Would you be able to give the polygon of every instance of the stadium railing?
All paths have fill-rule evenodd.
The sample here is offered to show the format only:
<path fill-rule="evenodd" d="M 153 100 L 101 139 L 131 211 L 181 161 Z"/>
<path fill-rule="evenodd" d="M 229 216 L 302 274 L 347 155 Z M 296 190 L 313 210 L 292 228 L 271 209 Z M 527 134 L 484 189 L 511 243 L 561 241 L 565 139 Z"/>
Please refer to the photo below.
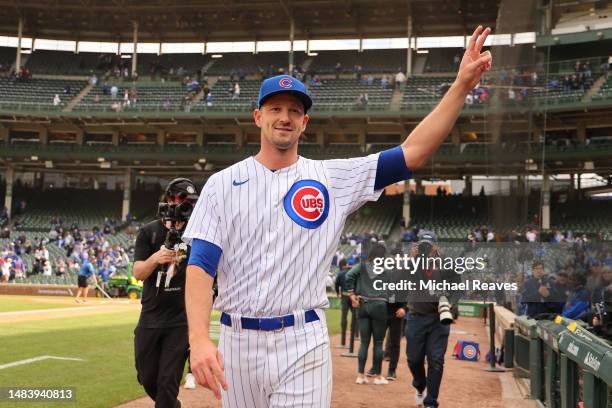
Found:
<path fill-rule="evenodd" d="M 569 319 L 558 317 L 553 321 L 542 320 L 538 321 L 522 316 L 515 318 L 514 353 L 514 371 L 516 375 L 530 377 L 531 397 L 536 400 L 539 407 L 554 408 L 576 407 L 581 400 L 586 408 L 604 408 L 608 406 L 608 395 L 612 385 L 612 346 L 604 340 L 587 331 L 581 323 Z"/>

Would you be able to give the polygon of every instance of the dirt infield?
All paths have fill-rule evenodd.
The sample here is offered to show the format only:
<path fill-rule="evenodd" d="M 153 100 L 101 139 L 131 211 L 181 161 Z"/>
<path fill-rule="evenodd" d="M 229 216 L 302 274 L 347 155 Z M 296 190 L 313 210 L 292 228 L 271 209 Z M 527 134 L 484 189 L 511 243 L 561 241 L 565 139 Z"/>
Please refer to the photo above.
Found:
<path fill-rule="evenodd" d="M 487 331 L 481 319 L 471 318 L 461 318 L 457 324 L 453 325 L 447 355 L 440 400 L 440 407 L 465 408 L 525 408 L 536 407 L 534 402 L 523 398 L 516 385 L 511 373 L 489 373 L 482 370 L 488 366 L 483 360 L 488 348 Z M 402 342 L 402 351 L 397 374 L 399 380 L 383 386 L 353 384 L 356 377 L 357 359 L 340 356 L 345 350 L 334 347 L 340 342 L 338 336 L 333 336 L 332 341 L 333 367 L 333 384 L 332 407 L 345 408 L 363 408 L 368 407 L 403 408 L 414 407 L 414 392 L 411 386 L 411 377 L 406 362 L 405 351 L 405 341 Z M 477 363 L 458 361 L 451 357 L 452 347 L 458 339 L 479 341 L 483 358 Z M 180 395 L 185 407 L 212 408 L 221 407 L 220 403 L 216 402 L 209 391 L 199 387 L 195 390 L 185 390 L 181 388 Z M 153 407 L 153 402 L 148 398 L 142 398 L 119 406 L 122 408 L 138 408 Z M 383 366 L 383 373 L 387 368 L 387 362 Z"/>

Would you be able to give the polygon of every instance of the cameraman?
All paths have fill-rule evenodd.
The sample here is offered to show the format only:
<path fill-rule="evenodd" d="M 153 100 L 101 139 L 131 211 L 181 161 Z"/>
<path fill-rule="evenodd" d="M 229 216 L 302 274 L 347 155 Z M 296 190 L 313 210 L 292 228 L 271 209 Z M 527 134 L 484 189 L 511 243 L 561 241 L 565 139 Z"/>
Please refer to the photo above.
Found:
<path fill-rule="evenodd" d="M 189 248 L 179 240 L 198 197 L 196 187 L 190 180 L 183 178 L 173 179 L 167 186 L 164 195 L 165 203 L 160 203 L 159 208 L 160 219 L 150 222 L 141 228 L 136 240 L 133 271 L 135 278 L 144 281 L 142 296 L 142 308 L 139 321 L 134 333 L 135 362 L 138 380 L 158 408 L 173 408 L 182 406 L 177 398 L 184 367 L 188 356 L 188 337 L 184 298 L 184 292 L 187 260 L 189 256 Z"/>
<path fill-rule="evenodd" d="M 447 348 L 450 331 L 450 324 L 444 324 L 441 320 L 440 312 L 442 308 L 440 302 L 440 295 L 426 291 L 416 290 L 408 303 L 408 312 L 405 317 L 405 334 L 407 342 L 407 351 L 408 365 L 413 377 L 412 385 L 416 390 L 416 406 L 438 407 L 438 397 L 443 374 L 444 356 Z M 418 241 L 412 248 L 411 257 L 421 257 L 425 262 L 429 259 L 440 257 L 436 234 L 430 231 L 421 230 L 418 235 Z M 452 270 L 439 269 L 427 269 L 427 262 L 424 267 L 419 268 L 413 276 L 417 283 L 417 289 L 422 281 L 434 280 L 440 282 L 445 280 L 450 283 L 461 282 L 460 276 Z M 448 309 L 458 301 L 459 293 L 454 292 L 450 297 Z M 425 357 L 427 357 L 427 375 L 425 371 Z"/>

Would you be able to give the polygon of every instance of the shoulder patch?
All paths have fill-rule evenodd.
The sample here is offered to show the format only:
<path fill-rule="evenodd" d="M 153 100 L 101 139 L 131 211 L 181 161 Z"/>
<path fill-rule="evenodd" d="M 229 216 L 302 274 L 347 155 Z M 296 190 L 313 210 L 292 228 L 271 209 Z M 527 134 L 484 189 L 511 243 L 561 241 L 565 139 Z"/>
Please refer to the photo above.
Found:
<path fill-rule="evenodd" d="M 327 218 L 329 211 L 330 203 L 328 191 L 324 185 L 316 180 L 307 179 L 298 181 L 290 188 L 284 199 L 284 208 L 288 216 L 299 225 L 305 228 L 311 229 L 318 228 Z"/>

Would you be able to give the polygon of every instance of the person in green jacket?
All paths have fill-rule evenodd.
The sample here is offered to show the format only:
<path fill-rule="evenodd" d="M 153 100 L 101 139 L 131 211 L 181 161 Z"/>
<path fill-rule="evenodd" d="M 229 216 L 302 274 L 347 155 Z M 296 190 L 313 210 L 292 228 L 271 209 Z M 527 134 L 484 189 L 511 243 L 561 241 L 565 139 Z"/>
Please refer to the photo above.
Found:
<path fill-rule="evenodd" d="M 356 380 L 356 384 L 365 384 L 369 382 L 365 375 L 365 368 L 370 341 L 373 337 L 373 364 L 374 384 L 379 385 L 389 384 L 387 379 L 381 375 L 383 355 L 383 342 L 387 326 L 387 292 L 374 289 L 373 281 L 384 278 L 384 274 L 374 274 L 373 269 L 374 259 L 385 257 L 385 247 L 379 244 L 373 244 L 368 252 L 366 260 L 354 266 L 346 275 L 346 283 L 352 305 L 357 311 L 360 335 L 360 347 L 358 355 L 358 376 Z"/>

